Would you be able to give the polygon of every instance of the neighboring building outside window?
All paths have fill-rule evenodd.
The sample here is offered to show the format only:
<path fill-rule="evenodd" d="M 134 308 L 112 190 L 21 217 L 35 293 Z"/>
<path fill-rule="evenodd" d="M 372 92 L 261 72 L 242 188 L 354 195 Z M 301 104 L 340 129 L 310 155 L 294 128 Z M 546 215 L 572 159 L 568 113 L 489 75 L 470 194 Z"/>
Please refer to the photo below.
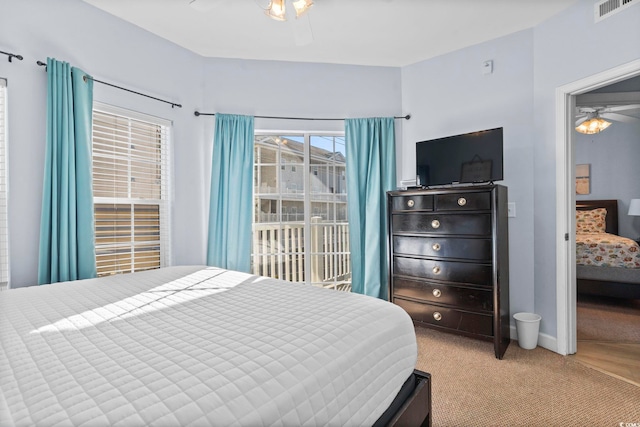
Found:
<path fill-rule="evenodd" d="M 9 266 L 8 223 L 8 197 L 6 149 L 7 133 L 6 128 L 7 118 L 7 81 L 0 77 L 0 291 L 9 288 Z"/>
<path fill-rule="evenodd" d="M 169 150 L 171 122 L 155 117 L 94 102 L 93 117 L 93 183 L 97 271 L 99 276 L 154 269 L 169 265 L 170 253 L 169 184 L 170 180 L 169 161 Z"/>
<path fill-rule="evenodd" d="M 294 135 L 256 134 L 254 152 L 254 206 L 252 268 L 254 274 L 342 290 L 351 290 L 351 275 L 348 222 L 347 217 L 345 146 L 343 135 L 325 135 L 306 133 Z"/>

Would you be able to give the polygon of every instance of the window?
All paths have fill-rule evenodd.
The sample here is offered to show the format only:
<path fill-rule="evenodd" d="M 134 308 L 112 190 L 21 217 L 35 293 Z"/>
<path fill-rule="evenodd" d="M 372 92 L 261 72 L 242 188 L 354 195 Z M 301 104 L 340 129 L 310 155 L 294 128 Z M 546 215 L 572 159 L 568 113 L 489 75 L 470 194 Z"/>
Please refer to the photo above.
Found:
<path fill-rule="evenodd" d="M 97 270 L 99 276 L 153 269 L 168 265 L 170 257 L 169 226 L 169 166 L 170 121 L 101 104 L 95 103 L 93 113 L 93 181 Z"/>
<path fill-rule="evenodd" d="M 7 83 L 5 79 L 0 78 L 0 290 L 7 289 L 9 280 L 9 264 L 8 241 L 8 215 L 7 204 L 8 200 L 7 193 L 8 189 L 7 182 L 6 142 L 7 133 L 6 130 L 6 91 Z"/>
<path fill-rule="evenodd" d="M 346 199 L 344 136 L 307 134 L 286 136 L 262 134 L 255 136 L 254 157 L 254 206 L 252 268 L 255 274 L 343 290 L 350 290 L 351 274 Z"/>

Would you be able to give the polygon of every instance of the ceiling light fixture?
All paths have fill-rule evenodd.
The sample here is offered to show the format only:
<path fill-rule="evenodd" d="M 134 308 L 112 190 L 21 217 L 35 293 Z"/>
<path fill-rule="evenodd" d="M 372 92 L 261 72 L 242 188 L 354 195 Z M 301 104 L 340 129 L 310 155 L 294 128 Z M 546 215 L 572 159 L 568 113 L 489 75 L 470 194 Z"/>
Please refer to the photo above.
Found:
<path fill-rule="evenodd" d="M 286 14 L 285 16 L 286 9 L 285 4 L 285 0 L 271 0 L 265 12 L 268 16 L 275 20 L 282 21 L 286 21 Z"/>
<path fill-rule="evenodd" d="M 577 132 L 585 134 L 594 134 L 598 133 L 602 131 L 611 125 L 611 123 L 599 117 L 598 113 L 594 112 L 589 114 L 588 118 L 575 128 Z"/>
<path fill-rule="evenodd" d="M 296 12 L 296 17 L 299 17 L 303 15 L 314 4 L 312 0 L 294 0 L 293 3 L 294 8 Z"/>
<path fill-rule="evenodd" d="M 265 11 L 265 14 L 275 20 L 282 21 L 286 21 L 286 9 L 285 0 L 271 0 L 268 6 Z M 292 3 L 296 13 L 296 18 L 301 16 L 314 4 L 312 0 L 293 0 Z"/>

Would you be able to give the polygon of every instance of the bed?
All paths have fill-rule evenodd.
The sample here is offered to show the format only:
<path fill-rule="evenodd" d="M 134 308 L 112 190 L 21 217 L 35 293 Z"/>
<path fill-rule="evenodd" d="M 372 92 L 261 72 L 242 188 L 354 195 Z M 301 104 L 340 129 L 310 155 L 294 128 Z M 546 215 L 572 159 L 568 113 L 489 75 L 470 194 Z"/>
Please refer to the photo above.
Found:
<path fill-rule="evenodd" d="M 618 236 L 618 200 L 585 200 L 576 202 L 576 264 L 577 293 L 622 298 L 640 298 L 640 248 L 637 243 L 631 239 Z"/>
<path fill-rule="evenodd" d="M 148 426 L 367 425 L 431 425 L 431 375 L 415 369 L 417 346 L 412 321 L 400 307 L 378 299 L 204 266 L 180 266 L 142 272 L 0 292 L 0 426 Z"/>

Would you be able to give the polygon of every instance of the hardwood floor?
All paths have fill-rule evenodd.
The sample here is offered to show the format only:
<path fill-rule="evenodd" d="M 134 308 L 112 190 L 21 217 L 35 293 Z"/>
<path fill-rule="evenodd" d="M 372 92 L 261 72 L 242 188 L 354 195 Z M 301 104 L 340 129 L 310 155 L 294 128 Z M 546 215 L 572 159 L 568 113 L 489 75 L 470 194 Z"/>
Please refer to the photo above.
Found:
<path fill-rule="evenodd" d="M 573 356 L 578 362 L 597 370 L 640 387 L 640 326 L 640 300 L 620 300 L 595 297 L 579 296 L 577 309 L 578 315 L 577 353 Z"/>
<path fill-rule="evenodd" d="M 577 342 L 577 352 L 574 356 L 576 360 L 585 365 L 604 373 L 620 379 L 640 387 L 640 370 L 638 367 L 640 364 L 640 344 L 632 343 L 624 343 L 583 340 Z"/>

